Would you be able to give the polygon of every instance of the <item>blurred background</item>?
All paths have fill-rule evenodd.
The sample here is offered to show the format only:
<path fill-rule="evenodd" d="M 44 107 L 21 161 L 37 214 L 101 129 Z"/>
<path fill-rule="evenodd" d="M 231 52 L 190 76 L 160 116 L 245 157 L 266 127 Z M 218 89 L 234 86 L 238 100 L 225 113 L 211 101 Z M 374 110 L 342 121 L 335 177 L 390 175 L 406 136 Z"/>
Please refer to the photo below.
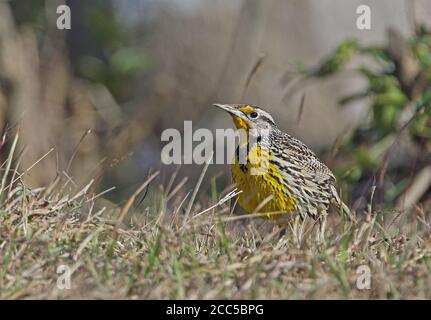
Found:
<path fill-rule="evenodd" d="M 401 77 L 394 76 L 404 64 L 397 63 L 413 52 L 415 80 L 425 67 L 431 68 L 428 31 L 431 19 L 431 1 L 367 0 L 233 0 L 225 1 L 203 0 L 93 0 L 89 1 L 19 0 L 0 0 L 0 122 L 6 138 L 0 154 L 5 159 L 12 138 L 19 126 L 20 134 L 16 166 L 23 172 L 37 162 L 23 178 L 29 186 L 42 186 L 50 183 L 59 175 L 69 176 L 77 187 L 86 184 L 91 177 L 96 177 L 98 191 L 114 186 L 118 188 L 105 196 L 115 201 L 122 200 L 139 186 L 151 171 L 162 170 L 161 180 L 167 183 L 177 167 L 161 165 L 161 132 L 167 128 L 177 128 L 182 132 L 184 120 L 192 120 L 194 128 L 232 128 L 231 118 L 211 107 L 212 103 L 248 103 L 262 106 L 272 113 L 280 128 L 298 137 L 320 154 L 337 175 L 346 192 L 346 197 L 359 208 L 365 205 L 371 185 L 379 181 L 383 196 L 381 203 L 395 206 L 416 182 L 416 175 L 422 179 L 419 192 L 414 193 L 413 205 L 429 196 L 429 171 L 423 173 L 429 163 L 429 141 L 426 130 L 409 137 L 398 153 L 391 149 L 395 161 L 391 168 L 383 155 L 385 174 L 391 169 L 393 174 L 389 180 L 382 179 L 381 155 L 388 144 L 385 138 L 394 136 L 401 128 L 394 123 L 405 106 L 423 101 L 429 86 L 429 69 L 422 77 L 419 93 L 412 93 Z M 396 88 L 399 99 L 378 110 L 390 110 L 381 117 L 375 108 L 377 91 L 373 89 L 373 76 L 391 80 L 385 90 Z M 72 30 L 57 30 L 56 7 L 66 3 L 71 9 Z M 217 176 L 217 187 L 221 190 L 231 181 L 227 165 L 210 165 L 207 177 Z M 359 30 L 356 25 L 357 7 L 365 4 L 371 7 L 371 30 Z M 191 189 L 203 168 L 196 165 L 182 165 L 178 175 L 189 177 L 188 185 Z M 419 135 L 427 141 L 415 144 L 410 142 Z M 365 64 L 370 70 L 359 69 Z M 324 66 L 336 62 L 329 69 Z M 428 117 L 422 122 L 427 126 Z"/>

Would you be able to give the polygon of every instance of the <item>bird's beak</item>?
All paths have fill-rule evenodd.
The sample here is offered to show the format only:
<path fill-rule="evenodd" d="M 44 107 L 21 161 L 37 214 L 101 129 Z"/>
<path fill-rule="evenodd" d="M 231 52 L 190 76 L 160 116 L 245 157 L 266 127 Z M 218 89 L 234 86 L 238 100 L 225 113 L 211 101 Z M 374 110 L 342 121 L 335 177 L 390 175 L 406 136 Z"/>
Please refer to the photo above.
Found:
<path fill-rule="evenodd" d="M 235 107 L 235 105 L 223 104 L 213 104 L 213 106 L 217 107 L 227 112 L 232 116 L 235 126 L 239 129 L 244 129 L 248 130 L 250 128 L 250 124 L 248 119 L 246 115 Z"/>
<path fill-rule="evenodd" d="M 227 104 L 213 104 L 213 106 L 217 107 L 231 114 L 232 115 L 236 116 L 240 118 L 244 118 L 244 114 L 240 111 L 231 105 Z"/>

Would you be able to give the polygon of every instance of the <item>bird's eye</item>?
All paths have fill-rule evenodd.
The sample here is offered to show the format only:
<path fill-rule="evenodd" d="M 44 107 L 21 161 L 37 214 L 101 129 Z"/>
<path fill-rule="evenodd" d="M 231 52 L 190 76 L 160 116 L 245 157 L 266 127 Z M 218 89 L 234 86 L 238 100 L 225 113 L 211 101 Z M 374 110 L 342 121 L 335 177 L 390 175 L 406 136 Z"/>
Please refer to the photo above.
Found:
<path fill-rule="evenodd" d="M 258 117 L 258 113 L 256 112 L 251 112 L 249 116 L 251 117 L 249 118 L 256 119 Z"/>

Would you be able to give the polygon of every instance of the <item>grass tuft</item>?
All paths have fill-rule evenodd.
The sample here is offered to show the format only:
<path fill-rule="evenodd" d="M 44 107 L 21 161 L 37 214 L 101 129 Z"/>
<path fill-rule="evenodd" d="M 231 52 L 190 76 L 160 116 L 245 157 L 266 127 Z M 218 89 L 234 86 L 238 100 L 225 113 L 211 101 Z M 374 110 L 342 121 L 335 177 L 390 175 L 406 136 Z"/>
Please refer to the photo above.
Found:
<path fill-rule="evenodd" d="M 309 220 L 291 219 L 285 227 L 263 221 L 257 216 L 232 216 L 230 202 L 235 203 L 236 192 L 230 192 L 225 195 L 216 193 L 214 186 L 209 197 L 211 203 L 205 203 L 196 196 L 189 199 L 193 205 L 185 211 L 179 210 L 186 197 L 184 188 L 162 194 L 153 200 L 149 197 L 138 207 L 131 211 L 133 201 L 128 201 L 123 208 L 109 207 L 85 187 L 77 192 L 58 182 L 56 187 L 29 189 L 18 182 L 5 194 L 2 214 L 0 218 L 0 299 L 36 298 L 128 298 L 243 299 L 247 298 L 276 299 L 285 298 L 304 299 L 355 298 L 394 299 L 431 298 L 431 238 L 429 218 L 408 212 L 398 219 L 399 212 L 357 214 L 358 223 L 347 221 L 334 214 L 329 216 L 323 241 L 317 241 L 318 225 Z M 72 272 L 70 290 L 57 287 L 59 277 L 58 266 L 68 266 Z M 370 289 L 360 289 L 357 284 L 363 267 L 370 270 Z M 131 196 L 138 199 L 138 192 Z"/>

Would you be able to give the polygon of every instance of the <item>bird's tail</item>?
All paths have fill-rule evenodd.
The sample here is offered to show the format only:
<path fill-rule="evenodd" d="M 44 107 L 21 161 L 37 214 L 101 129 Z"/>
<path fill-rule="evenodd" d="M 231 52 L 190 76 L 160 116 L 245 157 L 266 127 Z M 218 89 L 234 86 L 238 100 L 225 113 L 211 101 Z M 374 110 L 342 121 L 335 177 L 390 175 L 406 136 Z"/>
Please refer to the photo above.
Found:
<path fill-rule="evenodd" d="M 333 186 L 331 186 L 331 188 L 334 198 L 338 213 L 342 216 L 346 216 L 347 217 L 349 221 L 356 222 L 356 218 L 354 213 L 350 209 L 341 199 L 335 187 Z"/>
<path fill-rule="evenodd" d="M 356 222 L 356 218 L 354 214 L 346 204 L 342 201 L 341 201 L 339 205 L 340 215 L 344 215 L 344 212 L 349 220 L 353 222 Z"/>

